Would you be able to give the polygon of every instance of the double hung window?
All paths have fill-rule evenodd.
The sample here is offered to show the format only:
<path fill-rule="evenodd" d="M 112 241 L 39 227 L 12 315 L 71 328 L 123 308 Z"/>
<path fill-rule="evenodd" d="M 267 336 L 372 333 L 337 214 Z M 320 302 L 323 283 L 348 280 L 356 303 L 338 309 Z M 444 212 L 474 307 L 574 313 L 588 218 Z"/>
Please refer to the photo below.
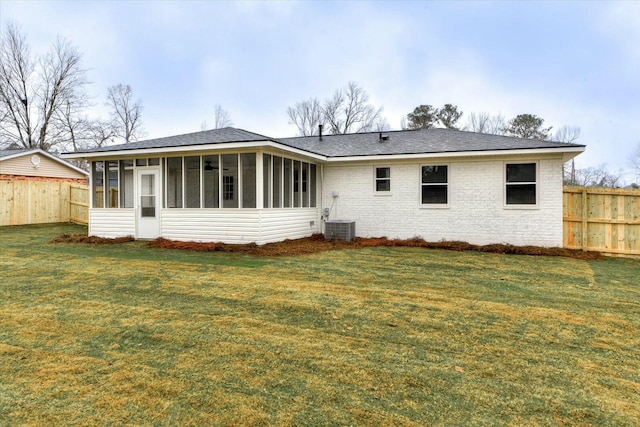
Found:
<path fill-rule="evenodd" d="M 536 163 L 510 163 L 506 165 L 506 195 L 505 200 L 507 205 L 536 205 L 537 201 L 537 180 Z"/>
<path fill-rule="evenodd" d="M 389 167 L 375 167 L 375 193 L 387 192 L 391 192 L 391 176 L 390 172 L 391 168 Z"/>
<path fill-rule="evenodd" d="M 421 203 L 424 205 L 444 205 L 448 204 L 448 165 L 426 165 L 421 167 Z"/>

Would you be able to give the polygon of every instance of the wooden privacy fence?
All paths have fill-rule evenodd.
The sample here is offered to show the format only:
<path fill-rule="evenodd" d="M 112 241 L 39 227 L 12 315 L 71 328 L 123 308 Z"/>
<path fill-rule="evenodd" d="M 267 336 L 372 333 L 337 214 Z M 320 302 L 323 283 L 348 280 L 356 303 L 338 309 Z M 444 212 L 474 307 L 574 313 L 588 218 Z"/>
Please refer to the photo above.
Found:
<path fill-rule="evenodd" d="M 88 223 L 88 187 L 73 183 L 54 181 L 14 180 L 0 180 L 0 226 L 44 223 L 67 222 L 71 221 L 83 223 Z"/>
<path fill-rule="evenodd" d="M 88 186 L 72 185 L 70 188 L 70 221 L 75 223 L 88 224 L 89 196 Z"/>
<path fill-rule="evenodd" d="M 567 248 L 597 251 L 608 254 L 640 256 L 640 190 L 629 190 L 582 187 L 565 187 L 563 193 L 563 246 Z M 19 180 L 0 180 L 0 226 L 42 223 L 67 222 L 88 223 L 89 191 L 87 186 L 68 182 L 58 182 Z"/>
<path fill-rule="evenodd" d="M 640 190 L 629 190 L 585 187 L 565 187 L 563 195 L 563 207 L 564 247 L 585 250 L 598 251 L 606 254 L 629 255 L 640 256 Z"/>

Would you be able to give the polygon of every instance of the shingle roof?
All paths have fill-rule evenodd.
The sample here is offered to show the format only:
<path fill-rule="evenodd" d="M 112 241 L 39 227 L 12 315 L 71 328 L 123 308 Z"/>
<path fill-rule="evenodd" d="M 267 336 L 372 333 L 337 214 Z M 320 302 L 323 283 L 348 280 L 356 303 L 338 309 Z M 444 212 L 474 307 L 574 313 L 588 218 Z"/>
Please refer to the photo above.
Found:
<path fill-rule="evenodd" d="M 545 148 L 585 147 L 583 145 L 526 139 L 512 137 L 436 128 L 429 129 L 363 133 L 342 135 L 326 135 L 320 142 L 319 137 L 301 137 L 278 139 L 282 144 L 330 157 L 345 157 L 387 155 L 442 153 L 455 152 L 509 150 Z M 381 135 L 389 137 L 385 140 L 380 139 Z"/>
<path fill-rule="evenodd" d="M 132 142 L 129 143 L 77 151 L 78 153 L 103 152 L 155 148 L 174 147 L 211 144 L 216 144 L 234 142 L 243 142 L 273 140 L 268 137 L 236 128 L 227 127 L 219 129 L 166 137 Z"/>
<path fill-rule="evenodd" d="M 560 149 L 571 147 L 584 147 L 584 145 L 544 141 L 445 129 L 433 129 L 390 131 L 382 133 L 388 139 L 380 139 L 381 133 L 375 132 L 340 135 L 325 135 L 321 141 L 318 136 L 307 137 L 273 138 L 239 129 L 229 127 L 220 129 L 154 139 L 79 151 L 78 153 L 110 152 L 141 149 L 161 148 L 241 142 L 268 141 L 331 158 L 365 156 L 467 152 L 545 148 Z"/>
<path fill-rule="evenodd" d="M 11 149 L 9 150 L 0 150 L 0 159 L 4 157 L 6 157 L 21 153 L 31 151 L 29 150 L 15 149 Z"/>

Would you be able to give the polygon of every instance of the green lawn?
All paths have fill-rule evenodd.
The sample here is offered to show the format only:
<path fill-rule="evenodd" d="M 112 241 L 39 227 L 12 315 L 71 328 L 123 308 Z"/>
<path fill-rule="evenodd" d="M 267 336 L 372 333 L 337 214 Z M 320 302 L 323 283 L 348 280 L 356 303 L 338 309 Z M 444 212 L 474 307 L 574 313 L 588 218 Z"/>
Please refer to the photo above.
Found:
<path fill-rule="evenodd" d="M 83 227 L 68 225 L 0 227 L 0 425 L 542 425 L 640 425 L 640 261 L 625 259 L 597 261 L 389 247 L 326 252 L 301 257 L 263 258 L 217 252 L 205 253 L 152 249 L 140 241 L 115 245 L 49 244 L 50 239 L 64 233 L 82 233 Z"/>

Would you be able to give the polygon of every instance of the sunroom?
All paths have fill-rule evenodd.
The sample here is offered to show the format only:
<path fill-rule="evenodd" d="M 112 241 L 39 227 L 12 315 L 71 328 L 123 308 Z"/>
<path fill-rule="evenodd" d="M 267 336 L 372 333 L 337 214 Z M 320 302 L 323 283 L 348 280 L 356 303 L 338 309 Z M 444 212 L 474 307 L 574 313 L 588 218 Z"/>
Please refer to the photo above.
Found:
<path fill-rule="evenodd" d="M 318 202 L 319 166 L 314 160 L 279 150 L 257 150 L 245 151 L 209 150 L 200 152 L 186 151 L 154 156 L 150 153 L 145 156 L 103 156 L 91 159 L 91 204 L 89 223 L 89 234 L 107 237 L 130 235 L 140 239 L 164 238 L 188 241 L 215 241 L 229 243 L 264 243 L 308 236 L 320 231 Z"/>

